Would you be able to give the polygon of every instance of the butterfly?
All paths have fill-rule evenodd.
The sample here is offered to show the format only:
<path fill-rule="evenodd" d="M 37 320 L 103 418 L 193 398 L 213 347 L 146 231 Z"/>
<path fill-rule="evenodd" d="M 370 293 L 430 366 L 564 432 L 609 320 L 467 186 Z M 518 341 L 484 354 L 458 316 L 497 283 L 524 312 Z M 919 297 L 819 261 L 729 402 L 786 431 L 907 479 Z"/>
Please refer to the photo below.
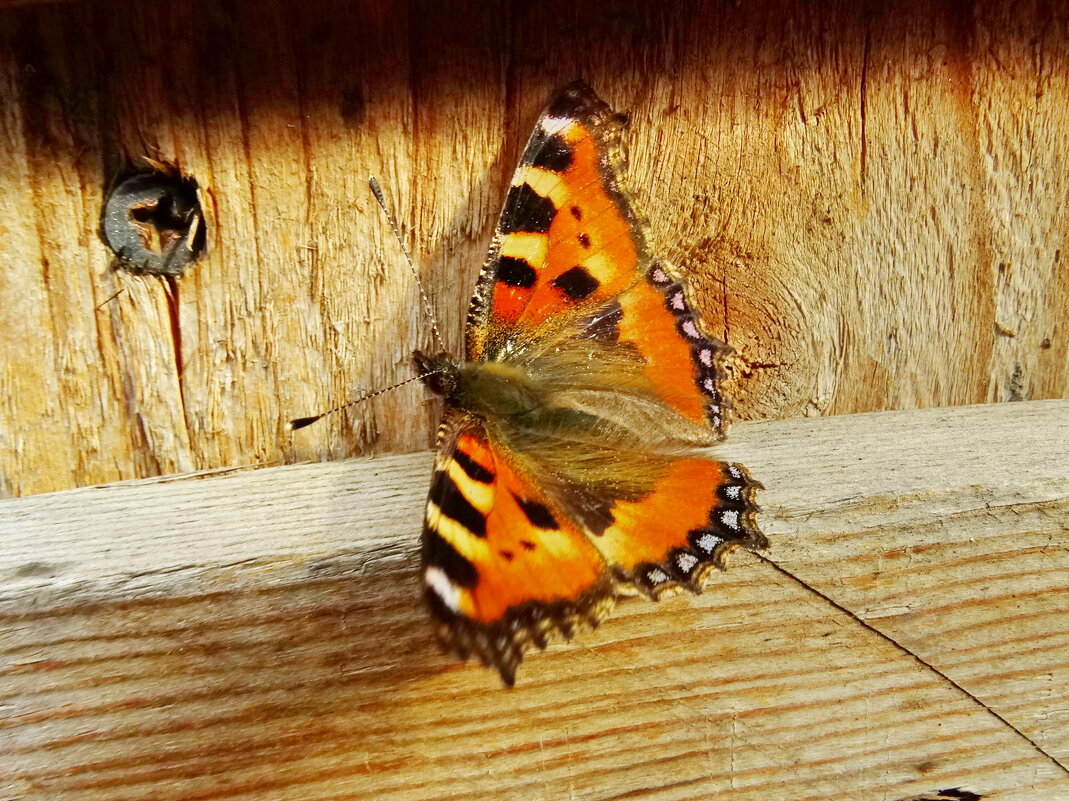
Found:
<path fill-rule="evenodd" d="M 724 437 L 728 404 L 720 388 L 730 347 L 704 333 L 677 270 L 651 255 L 647 228 L 623 183 L 626 159 L 621 138 L 627 121 L 578 80 L 558 90 L 541 114 L 510 185 L 487 260 L 476 287 L 467 317 L 464 358 L 415 351 L 412 358 L 425 385 L 445 401 L 422 536 L 422 585 L 441 643 L 461 658 L 477 657 L 511 686 L 525 652 L 599 624 L 620 595 L 639 594 L 656 599 L 669 590 L 700 592 L 705 575 L 734 548 L 760 549 L 768 545 L 755 520 L 757 484 L 742 465 L 713 460 L 704 449 Z"/>

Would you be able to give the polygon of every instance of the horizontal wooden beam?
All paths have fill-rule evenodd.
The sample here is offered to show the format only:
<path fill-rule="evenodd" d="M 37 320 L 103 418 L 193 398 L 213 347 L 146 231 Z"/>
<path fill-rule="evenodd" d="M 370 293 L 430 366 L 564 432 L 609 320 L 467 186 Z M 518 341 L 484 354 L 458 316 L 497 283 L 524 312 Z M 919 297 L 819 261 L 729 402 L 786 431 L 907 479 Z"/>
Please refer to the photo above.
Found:
<path fill-rule="evenodd" d="M 418 532 L 430 461 L 427 454 L 174 477 L 0 501 L 0 796 L 24 799 L 178 799 L 695 798 L 730 792 L 730 799 L 900 799 L 951 787 L 1000 799 L 1069 796 L 1069 401 L 1046 401 L 742 424 L 719 452 L 746 465 L 764 483 L 762 524 L 773 544 L 766 555 L 738 554 L 701 597 L 625 602 L 601 629 L 527 658 L 511 691 L 479 665 L 459 665 L 437 652 L 416 591 Z"/>

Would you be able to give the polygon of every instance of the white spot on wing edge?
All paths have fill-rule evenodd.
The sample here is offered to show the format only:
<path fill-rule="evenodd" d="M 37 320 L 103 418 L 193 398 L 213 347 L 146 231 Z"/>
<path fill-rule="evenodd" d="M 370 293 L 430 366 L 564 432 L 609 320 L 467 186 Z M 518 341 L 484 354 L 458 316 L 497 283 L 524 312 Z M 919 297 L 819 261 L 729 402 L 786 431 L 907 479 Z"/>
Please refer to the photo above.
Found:
<path fill-rule="evenodd" d="M 741 495 L 741 487 L 737 485 L 729 485 L 724 488 L 724 493 L 725 497 L 735 500 L 739 499 Z"/>
<path fill-rule="evenodd" d="M 735 510 L 726 510 L 720 513 L 720 519 L 725 526 L 736 531 L 739 529 L 739 513 Z"/>
<path fill-rule="evenodd" d="M 690 573 L 693 568 L 698 562 L 698 558 L 692 554 L 684 552 L 680 554 L 677 559 L 677 564 L 680 570 L 684 573 Z"/>
<path fill-rule="evenodd" d="M 540 126 L 546 133 L 551 135 L 559 133 L 563 131 L 571 125 L 575 120 L 565 117 L 555 117 L 546 115 L 540 121 Z"/>
<path fill-rule="evenodd" d="M 682 329 L 687 336 L 693 339 L 698 339 L 702 337 L 695 324 L 692 320 L 686 320 L 682 325 Z"/>
<path fill-rule="evenodd" d="M 453 583 L 440 568 L 429 566 L 424 570 L 424 582 L 426 586 L 433 590 L 448 608 L 455 612 L 460 612 L 460 588 Z"/>
<path fill-rule="evenodd" d="M 664 571 L 659 568 L 655 568 L 648 571 L 647 576 L 648 580 L 653 584 L 658 584 L 663 583 L 668 580 L 668 576 Z"/>
<path fill-rule="evenodd" d="M 716 546 L 723 542 L 723 539 L 710 533 L 705 533 L 697 540 L 697 545 L 704 551 L 708 553 L 712 553 Z"/>

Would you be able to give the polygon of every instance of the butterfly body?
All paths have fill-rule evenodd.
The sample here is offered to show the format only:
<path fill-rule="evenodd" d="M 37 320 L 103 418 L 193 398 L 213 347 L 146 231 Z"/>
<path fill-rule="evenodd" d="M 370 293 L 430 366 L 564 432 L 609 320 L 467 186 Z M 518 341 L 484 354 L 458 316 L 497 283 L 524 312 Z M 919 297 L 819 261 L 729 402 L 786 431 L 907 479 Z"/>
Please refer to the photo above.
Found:
<path fill-rule="evenodd" d="M 596 623 L 609 612 L 618 594 L 639 593 L 655 599 L 671 588 L 700 591 L 704 577 L 734 547 L 760 548 L 767 543 L 755 523 L 757 485 L 742 466 L 715 461 L 705 449 L 724 437 L 726 404 L 720 385 L 727 346 L 702 332 L 683 283 L 669 266 L 650 256 L 645 225 L 623 187 L 622 119 L 580 82 L 562 88 L 542 114 L 512 182 L 487 264 L 479 280 L 468 319 L 465 359 L 415 352 L 414 362 L 427 387 L 446 399 L 423 535 L 424 594 L 444 644 L 463 657 L 473 654 L 496 668 L 509 685 L 526 650 Z"/>

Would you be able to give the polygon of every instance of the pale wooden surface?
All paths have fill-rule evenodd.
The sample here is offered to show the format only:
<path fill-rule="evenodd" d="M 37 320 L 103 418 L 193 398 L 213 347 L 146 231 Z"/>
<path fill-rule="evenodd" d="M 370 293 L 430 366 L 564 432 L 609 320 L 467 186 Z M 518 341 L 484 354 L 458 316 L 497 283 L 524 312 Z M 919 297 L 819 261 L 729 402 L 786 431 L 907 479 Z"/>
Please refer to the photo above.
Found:
<path fill-rule="evenodd" d="M 23 801 L 351 799 L 692 799 L 898 799 L 941 788 L 961 786 L 992 800 L 1069 798 L 1069 400 L 742 424 L 723 450 L 765 482 L 762 523 L 773 544 L 766 559 L 740 553 L 699 598 L 625 602 L 600 630 L 528 658 L 512 691 L 481 666 L 456 664 L 437 652 L 417 596 L 417 531 L 431 457 L 419 454 L 111 486 L 0 502 L 0 651 L 0 797 Z"/>
<path fill-rule="evenodd" d="M 223 4 L 138 1 L 6 8 L 0 22 L 0 494 L 20 495 L 98 482 L 251 463 L 269 464 L 426 447 L 432 426 L 419 387 L 409 387 L 292 439 L 282 429 L 287 419 L 321 410 L 362 387 L 381 387 L 409 374 L 408 353 L 431 342 L 409 277 L 365 186 L 374 172 L 394 198 L 450 341 L 459 343 L 464 310 L 517 154 L 540 106 L 555 87 L 579 75 L 631 118 L 632 183 L 666 254 L 690 269 L 708 325 L 739 350 L 738 413 L 750 419 L 1066 396 L 1069 387 L 1069 270 L 1065 266 L 1069 164 L 1069 13 L 1063 4 L 813 3 L 489 3 L 263 0 Z M 108 271 L 108 255 L 96 234 L 104 189 L 120 164 L 144 156 L 175 163 L 203 185 L 211 254 L 176 285 Z"/>

